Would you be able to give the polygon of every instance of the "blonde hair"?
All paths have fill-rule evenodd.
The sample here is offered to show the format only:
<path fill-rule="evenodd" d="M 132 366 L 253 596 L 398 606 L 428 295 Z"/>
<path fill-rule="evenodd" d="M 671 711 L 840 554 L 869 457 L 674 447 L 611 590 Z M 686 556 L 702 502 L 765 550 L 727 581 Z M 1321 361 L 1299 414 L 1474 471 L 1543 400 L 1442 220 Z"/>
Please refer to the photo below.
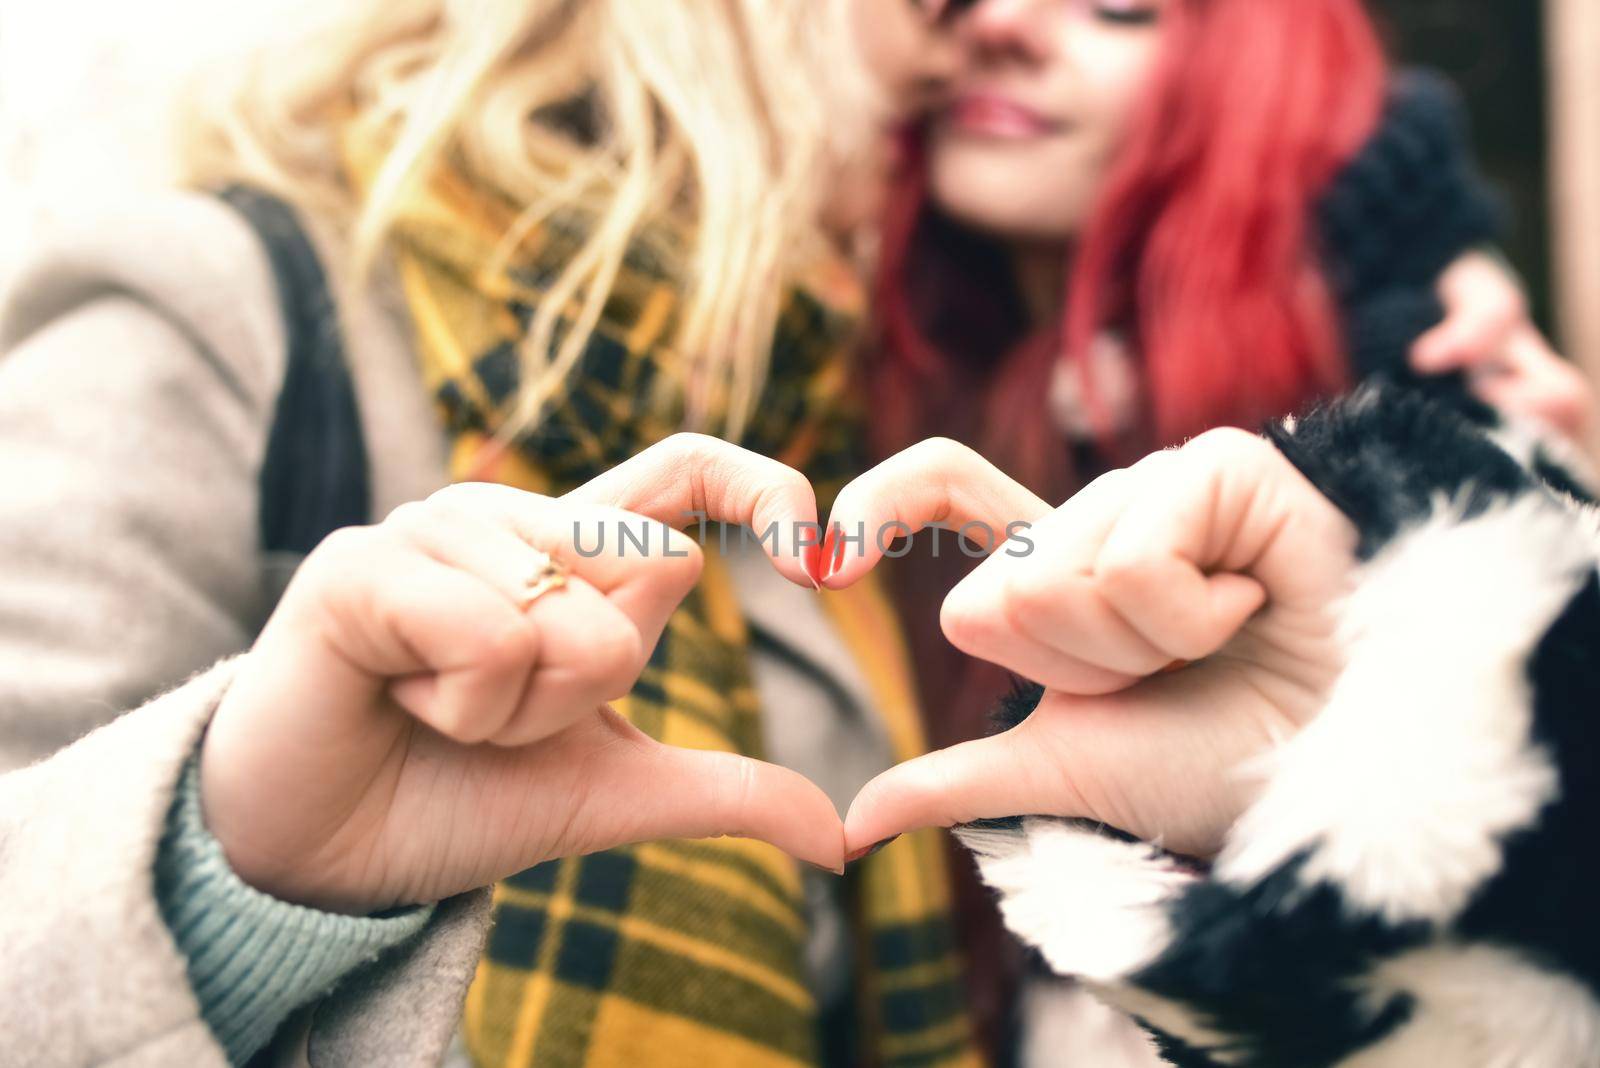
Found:
<path fill-rule="evenodd" d="M 508 198 L 522 213 L 501 245 L 507 256 L 527 229 L 566 209 L 581 208 L 593 224 L 538 309 L 523 345 L 523 387 L 516 424 L 526 426 L 558 391 L 596 327 L 627 251 L 677 220 L 682 240 L 669 250 L 684 292 L 675 344 L 686 362 L 688 423 L 704 429 L 712 411 L 727 414 L 723 432 L 736 436 L 761 391 L 783 293 L 800 265 L 819 251 L 821 203 L 831 167 L 865 144 L 840 117 L 866 113 L 844 101 L 863 92 L 844 23 L 845 0 L 361 0 L 309 36 L 260 51 L 225 90 L 212 81 L 200 97 L 210 102 L 190 121 L 189 176 L 196 181 L 247 180 L 345 221 L 357 264 L 372 265 L 409 191 L 447 154 L 469 180 Z M 351 193 L 331 138 L 329 112 L 354 107 L 356 119 L 386 124 L 393 146 L 364 199 Z M 582 108 L 584 135 L 557 117 Z M 558 318 L 570 309 L 575 326 L 556 343 Z"/>

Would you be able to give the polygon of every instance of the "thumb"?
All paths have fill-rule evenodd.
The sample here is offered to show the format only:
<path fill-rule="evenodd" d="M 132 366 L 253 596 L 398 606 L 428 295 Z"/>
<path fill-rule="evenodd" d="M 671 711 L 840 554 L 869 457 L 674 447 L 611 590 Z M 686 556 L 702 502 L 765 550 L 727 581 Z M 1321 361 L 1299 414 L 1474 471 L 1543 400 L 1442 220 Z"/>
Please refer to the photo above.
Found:
<path fill-rule="evenodd" d="M 1070 771 L 1034 745 L 1023 726 L 997 735 L 960 744 L 913 759 L 889 769 L 869 782 L 852 802 L 845 823 L 845 849 L 851 856 L 912 829 L 927 827 L 948 827 L 978 820 L 1039 813 L 1066 816 L 1089 816 L 1082 798 L 1074 788 Z"/>
<path fill-rule="evenodd" d="M 843 871 L 843 836 L 838 812 L 822 790 L 802 775 L 776 765 L 725 752 L 682 749 L 657 742 L 635 728 L 614 711 L 606 707 L 587 727 L 584 791 L 590 811 L 582 822 L 583 842 L 567 843 L 566 853 L 597 851 L 624 844 L 668 838 L 744 837 L 766 841 L 798 859 L 829 871 Z"/>
<path fill-rule="evenodd" d="M 1208 856 L 1219 847 L 1224 832 L 1253 796 L 1254 784 L 1235 770 L 1270 746 L 1283 730 L 1281 717 L 1254 686 L 1242 685 L 1235 667 L 1198 666 L 1148 679 L 1131 690 L 1099 698 L 1049 693 L 1030 717 L 1009 731 L 925 755 L 894 767 L 868 783 L 853 802 L 845 821 L 847 856 L 912 829 L 1024 815 L 1041 815 L 1094 820 L 1189 855 Z"/>

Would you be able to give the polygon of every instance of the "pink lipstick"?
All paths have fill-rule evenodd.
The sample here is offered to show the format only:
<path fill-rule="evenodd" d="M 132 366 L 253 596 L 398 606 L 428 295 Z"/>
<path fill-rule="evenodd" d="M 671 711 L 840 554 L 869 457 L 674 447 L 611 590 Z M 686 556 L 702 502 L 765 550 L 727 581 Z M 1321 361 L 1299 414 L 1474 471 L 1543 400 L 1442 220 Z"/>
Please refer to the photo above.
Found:
<path fill-rule="evenodd" d="M 1063 125 L 1039 112 L 1004 96 L 991 93 L 968 93 L 956 98 L 945 110 L 943 117 L 948 128 L 955 132 L 971 136 L 1005 140 L 1024 140 L 1042 137 L 1058 132 Z"/>

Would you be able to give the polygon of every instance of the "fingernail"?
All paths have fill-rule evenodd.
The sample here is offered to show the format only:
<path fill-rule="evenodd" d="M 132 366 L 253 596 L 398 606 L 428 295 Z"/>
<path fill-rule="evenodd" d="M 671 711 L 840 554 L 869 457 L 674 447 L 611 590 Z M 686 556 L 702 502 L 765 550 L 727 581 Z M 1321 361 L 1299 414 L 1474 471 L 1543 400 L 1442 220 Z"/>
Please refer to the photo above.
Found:
<path fill-rule="evenodd" d="M 901 836 L 897 834 L 881 841 L 874 845 L 857 850 L 846 856 L 846 864 L 856 862 L 876 854 Z"/>
<path fill-rule="evenodd" d="M 823 561 L 823 570 L 820 576 L 823 585 L 839 570 L 839 561 L 836 557 L 838 549 L 836 541 L 836 530 L 829 530 L 821 548 L 821 557 Z"/>
<path fill-rule="evenodd" d="M 820 591 L 822 587 L 822 577 L 820 573 L 822 558 L 822 544 L 813 544 L 805 547 L 803 551 L 802 562 L 807 576 L 816 590 Z"/>
<path fill-rule="evenodd" d="M 832 867 L 806 860 L 801 861 L 811 869 L 832 875 L 836 875 L 841 876 L 845 874 L 844 866 Z"/>

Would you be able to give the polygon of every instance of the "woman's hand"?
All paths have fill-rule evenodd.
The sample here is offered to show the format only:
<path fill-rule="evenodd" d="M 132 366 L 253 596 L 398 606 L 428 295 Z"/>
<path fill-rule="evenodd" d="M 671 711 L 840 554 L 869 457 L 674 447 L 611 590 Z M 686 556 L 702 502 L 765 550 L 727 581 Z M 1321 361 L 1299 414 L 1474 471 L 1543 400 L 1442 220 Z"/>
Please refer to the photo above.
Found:
<path fill-rule="evenodd" d="M 818 866 L 840 868 L 843 838 L 836 810 L 819 789 L 794 772 L 725 753 L 680 750 L 653 742 L 605 705 L 630 691 L 672 612 L 697 580 L 702 557 L 692 540 L 674 530 L 692 513 L 755 526 L 815 522 L 815 500 L 804 478 L 782 465 L 709 438 L 681 435 L 652 448 L 565 498 L 551 499 L 496 485 L 460 484 L 397 510 L 381 524 L 337 532 L 306 559 L 225 696 L 202 746 L 201 777 L 204 816 L 240 877 L 279 898 L 351 913 L 437 900 L 551 859 L 654 838 L 740 835 L 765 839 Z M 572 569 L 565 586 L 523 604 L 542 549 Z M 774 563 L 790 580 L 811 587 L 804 560 L 786 553 Z M 616 551 L 620 525 L 648 539 L 649 554 Z M 574 549 L 577 530 L 590 554 L 603 524 L 609 548 L 586 558 Z"/>
<path fill-rule="evenodd" d="M 1555 352 L 1533 324 L 1521 288 L 1500 262 L 1484 253 L 1471 253 L 1456 261 L 1439 280 L 1438 292 L 1446 311 L 1445 321 L 1415 342 L 1411 356 L 1412 369 L 1422 375 L 1435 375 L 1458 371 L 1465 373 L 1473 393 L 1484 402 L 1509 414 L 1535 419 L 1576 442 L 1586 443 L 1595 428 L 1596 400 L 1594 389 L 1578 369 Z"/>
<path fill-rule="evenodd" d="M 1253 795 L 1240 767 L 1309 721 L 1341 667 L 1332 614 L 1353 569 L 1354 527 L 1267 442 L 1243 432 L 1224 429 L 1102 478 L 1056 510 L 1021 516 L 1027 501 L 1005 477 L 966 461 L 960 489 L 946 493 L 980 509 L 1005 499 L 1010 510 L 968 517 L 1003 526 L 1018 518 L 1036 520 L 1032 528 L 996 551 L 948 596 L 941 618 L 945 633 L 958 648 L 1044 684 L 1048 691 L 1034 714 L 1015 729 L 901 764 L 875 779 L 859 794 L 846 820 L 847 848 L 853 853 L 912 828 L 1024 814 L 1045 814 L 1096 819 L 1185 854 L 1209 856 Z M 903 509 L 896 518 L 918 527 L 946 505 L 926 492 L 917 515 Z M 923 485 L 939 485 L 949 462 L 937 462 L 920 476 Z"/>

